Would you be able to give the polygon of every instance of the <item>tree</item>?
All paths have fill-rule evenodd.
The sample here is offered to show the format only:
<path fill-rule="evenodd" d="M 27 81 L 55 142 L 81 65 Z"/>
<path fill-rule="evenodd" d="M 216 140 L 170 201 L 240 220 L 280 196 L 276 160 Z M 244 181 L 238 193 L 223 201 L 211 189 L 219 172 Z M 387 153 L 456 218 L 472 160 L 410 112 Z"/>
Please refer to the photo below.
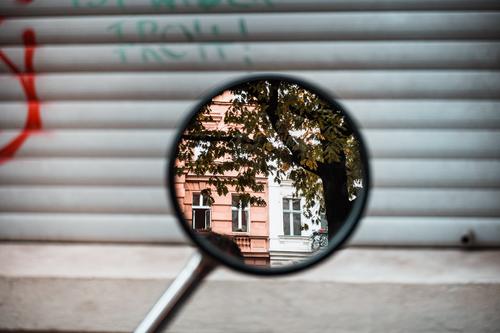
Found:
<path fill-rule="evenodd" d="M 264 184 L 256 179 L 260 176 L 270 176 L 279 183 L 286 178 L 290 179 L 295 189 L 295 195 L 305 198 L 304 215 L 318 224 L 323 213 L 327 218 L 330 238 L 336 233 L 349 214 L 358 189 L 362 187 L 362 174 L 358 143 L 341 110 L 323 100 L 319 96 L 295 83 L 281 80 L 255 80 L 230 89 L 231 100 L 221 122 L 213 118 L 212 103 L 205 104 L 183 133 L 178 152 L 176 170 L 177 175 L 185 173 L 207 176 L 209 187 L 201 191 L 211 198 L 213 189 L 220 195 L 227 195 L 231 187 L 237 192 L 241 200 L 252 205 L 266 205 L 265 199 L 249 194 L 248 191 L 260 192 L 264 190 Z"/>

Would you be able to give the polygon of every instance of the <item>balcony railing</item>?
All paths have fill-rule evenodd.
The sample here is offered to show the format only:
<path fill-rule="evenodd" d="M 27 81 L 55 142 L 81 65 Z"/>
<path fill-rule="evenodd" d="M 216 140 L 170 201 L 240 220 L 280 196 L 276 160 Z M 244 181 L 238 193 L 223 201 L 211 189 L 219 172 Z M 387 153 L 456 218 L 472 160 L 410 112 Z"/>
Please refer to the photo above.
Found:
<path fill-rule="evenodd" d="M 312 233 L 311 238 L 311 249 L 312 251 L 316 251 L 322 248 L 324 248 L 328 246 L 328 231 L 323 229 L 318 230 L 320 231 L 316 231 Z"/>
<path fill-rule="evenodd" d="M 233 239 L 236 243 L 242 252 L 247 252 L 251 250 L 251 238 L 248 236 L 234 236 Z"/>

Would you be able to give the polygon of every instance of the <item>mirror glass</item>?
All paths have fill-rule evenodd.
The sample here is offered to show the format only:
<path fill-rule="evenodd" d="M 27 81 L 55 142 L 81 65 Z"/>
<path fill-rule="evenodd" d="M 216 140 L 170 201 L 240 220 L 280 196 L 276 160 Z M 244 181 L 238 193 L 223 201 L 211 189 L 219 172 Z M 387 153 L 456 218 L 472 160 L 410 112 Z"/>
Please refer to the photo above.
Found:
<path fill-rule="evenodd" d="M 195 242 L 201 243 L 217 256 L 231 257 L 230 261 L 248 267 L 270 270 L 296 265 L 319 258 L 322 254 L 330 252 L 347 238 L 359 219 L 366 200 L 367 182 L 366 152 L 359 134 L 343 107 L 326 94 L 301 81 L 287 78 L 264 77 L 243 81 L 218 91 L 199 104 L 178 136 L 173 164 L 174 195 L 181 220 Z"/>

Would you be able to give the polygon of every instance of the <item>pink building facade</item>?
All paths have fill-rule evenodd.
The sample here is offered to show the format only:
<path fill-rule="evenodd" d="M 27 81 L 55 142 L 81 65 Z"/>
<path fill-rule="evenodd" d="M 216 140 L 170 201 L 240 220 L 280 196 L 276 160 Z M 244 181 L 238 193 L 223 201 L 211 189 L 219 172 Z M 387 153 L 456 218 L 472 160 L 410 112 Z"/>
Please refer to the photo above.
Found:
<path fill-rule="evenodd" d="M 234 188 L 229 188 L 229 193 L 224 196 L 217 195 L 216 190 L 212 188 L 213 203 L 209 206 L 207 198 L 201 194 L 201 190 L 209 188 L 207 182 L 209 175 L 200 176 L 188 173 L 176 178 L 177 199 L 189 226 L 199 232 L 211 231 L 231 237 L 239 247 L 246 263 L 258 266 L 268 266 L 270 262 L 269 257 L 269 218 L 268 207 L 248 206 L 243 206 Z M 211 113 L 214 123 L 209 125 L 219 129 L 224 129 L 224 114 L 228 108 L 230 96 L 225 94 L 214 99 L 211 108 Z M 264 192 L 246 192 L 254 196 L 262 197 L 267 204 L 269 200 L 268 181 L 267 177 L 261 177 L 256 180 L 264 185 Z"/>
<path fill-rule="evenodd" d="M 234 240 L 239 247 L 244 257 L 246 263 L 259 266 L 269 266 L 269 219 L 267 207 L 250 206 L 244 207 L 238 199 L 237 193 L 231 191 L 225 196 L 218 196 L 214 190 L 213 195 L 214 201 L 210 206 L 207 199 L 200 192 L 208 187 L 207 178 L 188 174 L 178 177 L 176 183 L 178 198 L 186 220 L 190 227 L 199 232 L 210 231 L 220 234 L 227 235 Z M 268 202 L 268 187 L 266 181 L 265 191 L 251 194 L 261 197 Z"/>

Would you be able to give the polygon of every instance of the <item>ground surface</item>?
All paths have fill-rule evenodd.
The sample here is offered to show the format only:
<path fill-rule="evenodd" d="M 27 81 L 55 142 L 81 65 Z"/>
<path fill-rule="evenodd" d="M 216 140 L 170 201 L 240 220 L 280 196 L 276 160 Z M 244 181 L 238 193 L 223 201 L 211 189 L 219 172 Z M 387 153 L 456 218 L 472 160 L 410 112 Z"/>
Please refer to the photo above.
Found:
<path fill-rule="evenodd" d="M 211 275 L 178 316 L 168 331 L 177 333 L 198 332 L 429 332 L 500 332 L 500 251 L 417 250 L 389 249 L 347 249 L 322 265 L 307 272 L 281 278 L 260 278 L 247 276 L 220 269 Z M 194 250 L 185 246 L 148 246 L 2 243 L 0 247 L 0 330 L 104 332 L 130 332 L 180 270 Z"/>

